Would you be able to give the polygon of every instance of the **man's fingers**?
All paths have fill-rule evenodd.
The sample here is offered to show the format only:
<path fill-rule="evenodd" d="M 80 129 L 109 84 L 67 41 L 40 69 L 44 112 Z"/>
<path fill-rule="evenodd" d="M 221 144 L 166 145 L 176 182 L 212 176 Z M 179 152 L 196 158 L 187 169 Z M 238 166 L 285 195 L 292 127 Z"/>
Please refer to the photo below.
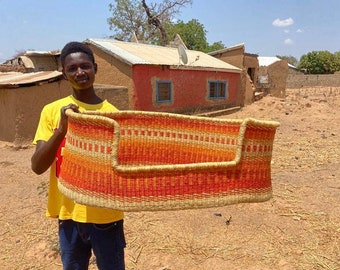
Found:
<path fill-rule="evenodd" d="M 69 104 L 69 105 L 62 107 L 62 114 L 65 115 L 66 115 L 66 111 L 70 109 L 75 112 L 79 112 L 79 107 L 77 105 L 73 104 Z"/>

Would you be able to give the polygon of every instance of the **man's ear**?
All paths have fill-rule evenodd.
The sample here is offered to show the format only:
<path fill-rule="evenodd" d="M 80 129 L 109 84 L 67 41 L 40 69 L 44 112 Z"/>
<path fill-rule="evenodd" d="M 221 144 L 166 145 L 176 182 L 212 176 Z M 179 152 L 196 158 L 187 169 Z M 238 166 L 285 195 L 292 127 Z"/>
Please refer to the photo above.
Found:
<path fill-rule="evenodd" d="M 97 69 L 98 69 L 97 63 L 94 63 L 94 67 L 95 75 L 97 73 Z"/>
<path fill-rule="evenodd" d="M 63 76 L 65 80 L 68 80 L 64 70 L 64 69 L 63 67 L 62 72 Z"/>

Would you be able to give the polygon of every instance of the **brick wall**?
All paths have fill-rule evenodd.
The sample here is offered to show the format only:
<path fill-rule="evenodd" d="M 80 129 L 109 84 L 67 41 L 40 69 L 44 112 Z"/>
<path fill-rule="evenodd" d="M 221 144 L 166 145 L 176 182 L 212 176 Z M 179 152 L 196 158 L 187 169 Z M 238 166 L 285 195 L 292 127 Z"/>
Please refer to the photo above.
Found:
<path fill-rule="evenodd" d="M 339 87 L 340 85 L 340 75 L 338 72 L 337 74 L 317 75 L 294 74 L 289 74 L 286 83 L 286 88 L 293 88 L 312 87 L 318 86 L 335 87 Z"/>

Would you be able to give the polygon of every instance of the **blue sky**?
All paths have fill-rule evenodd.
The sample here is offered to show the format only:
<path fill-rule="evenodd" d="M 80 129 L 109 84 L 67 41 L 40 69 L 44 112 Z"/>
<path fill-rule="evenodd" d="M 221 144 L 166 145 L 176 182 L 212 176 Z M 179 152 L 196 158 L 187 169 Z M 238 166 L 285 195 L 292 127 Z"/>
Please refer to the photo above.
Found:
<path fill-rule="evenodd" d="M 267 56 L 283 55 L 295 57 L 299 60 L 302 55 L 312 51 L 327 50 L 333 53 L 340 50 L 340 0 L 193 0 L 193 5 L 182 9 L 177 18 L 186 22 L 192 19 L 196 19 L 204 25 L 209 43 L 221 41 L 227 48 L 241 43 L 245 44 L 246 52 Z M 12 58 L 17 52 L 34 49 L 46 51 L 60 49 L 69 41 L 82 41 L 88 38 L 105 38 L 113 34 L 106 21 L 111 15 L 108 5 L 115 1 L 102 0 L 0 0 L 0 63 Z M 145 1 L 150 4 L 150 0 Z"/>

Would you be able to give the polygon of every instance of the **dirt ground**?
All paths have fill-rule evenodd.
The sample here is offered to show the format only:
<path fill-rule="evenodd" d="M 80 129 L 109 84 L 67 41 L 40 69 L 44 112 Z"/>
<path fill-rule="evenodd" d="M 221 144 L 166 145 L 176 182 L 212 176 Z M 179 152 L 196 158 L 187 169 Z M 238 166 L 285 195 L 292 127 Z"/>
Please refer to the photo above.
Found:
<path fill-rule="evenodd" d="M 340 269 L 340 112 L 340 87 L 312 88 L 288 89 L 286 100 L 267 96 L 236 113 L 222 117 L 235 118 L 254 117 L 260 119 L 272 119 L 281 122 L 275 137 L 272 165 L 273 198 L 269 201 L 261 203 L 231 205 L 226 207 L 168 212 L 148 212 L 126 213 L 125 224 L 125 231 L 127 243 L 126 254 L 126 264 L 128 270 L 207 270 L 258 269 L 262 270 L 283 269 Z M 5 142 L 0 142 L 0 190 L 1 194 L 0 231 L 0 269 L 62 269 L 58 252 L 57 223 L 45 217 L 47 174 L 37 176 L 30 170 L 30 158 L 34 150 L 33 146 L 17 147 Z M 96 269 L 92 262 L 91 269 Z"/>

